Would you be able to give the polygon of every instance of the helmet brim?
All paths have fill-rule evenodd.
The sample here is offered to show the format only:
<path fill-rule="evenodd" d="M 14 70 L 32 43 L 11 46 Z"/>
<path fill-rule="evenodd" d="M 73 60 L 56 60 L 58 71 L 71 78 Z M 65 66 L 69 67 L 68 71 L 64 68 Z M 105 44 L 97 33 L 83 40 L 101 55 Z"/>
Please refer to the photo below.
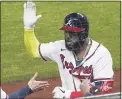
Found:
<path fill-rule="evenodd" d="M 75 33 L 84 31 L 86 29 L 84 28 L 74 27 L 68 26 L 64 26 L 62 27 L 58 30 L 62 30 L 71 32 Z"/>

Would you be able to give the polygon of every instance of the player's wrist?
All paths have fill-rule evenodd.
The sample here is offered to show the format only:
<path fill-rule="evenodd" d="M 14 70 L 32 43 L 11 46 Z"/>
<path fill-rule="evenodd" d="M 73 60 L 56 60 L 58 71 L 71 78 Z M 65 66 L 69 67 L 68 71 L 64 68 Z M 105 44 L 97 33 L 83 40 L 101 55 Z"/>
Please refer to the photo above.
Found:
<path fill-rule="evenodd" d="M 26 84 L 25 89 L 29 91 L 28 92 L 29 94 L 33 93 L 33 91 L 29 85 L 27 85 Z"/>
<path fill-rule="evenodd" d="M 24 31 L 29 32 L 33 32 L 35 30 L 33 29 L 35 28 L 31 29 L 24 28 Z"/>
<path fill-rule="evenodd" d="M 24 29 L 29 30 L 33 30 L 34 28 L 33 24 L 32 26 L 26 26 L 25 24 Z"/>

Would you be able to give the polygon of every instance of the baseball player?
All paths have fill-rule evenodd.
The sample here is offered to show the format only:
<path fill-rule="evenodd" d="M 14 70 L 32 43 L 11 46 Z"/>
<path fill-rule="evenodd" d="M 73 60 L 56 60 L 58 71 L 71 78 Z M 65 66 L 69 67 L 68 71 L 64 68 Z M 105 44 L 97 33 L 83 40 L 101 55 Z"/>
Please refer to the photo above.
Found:
<path fill-rule="evenodd" d="M 43 89 L 44 88 L 49 86 L 49 83 L 46 81 L 36 81 L 35 78 L 37 77 L 38 73 L 34 73 L 36 74 L 29 80 L 28 85 L 24 87 L 16 92 L 12 93 L 8 95 L 7 96 L 6 92 L 3 91 L 1 87 L 0 89 L 1 95 L 0 99 L 23 99 L 27 96 L 33 93 L 34 92 L 36 92 Z"/>
<path fill-rule="evenodd" d="M 36 16 L 36 5 L 32 2 L 28 2 L 24 4 L 24 17 L 23 15 L 24 23 L 24 42 L 27 50 L 29 54 L 33 57 L 37 58 L 41 57 L 43 60 L 48 61 L 53 61 L 57 63 L 59 71 L 62 84 L 62 85 L 63 86 L 54 88 L 53 92 L 54 94 L 54 98 L 74 98 L 92 95 L 103 94 L 111 92 L 113 84 L 113 78 L 112 59 L 111 55 L 107 48 L 105 47 L 101 44 L 95 41 L 88 36 L 89 32 L 89 22 L 87 18 L 84 14 L 80 13 L 71 13 L 67 15 L 64 19 L 64 25 L 59 29 L 64 31 L 64 40 L 58 40 L 53 42 L 45 43 L 39 43 L 34 33 L 34 28 L 35 24 L 37 21 L 41 16 L 41 15 Z M 89 92 L 84 94 L 81 90 L 82 88 L 80 87 L 86 79 L 90 80 L 89 84 L 91 87 L 89 91 Z"/>

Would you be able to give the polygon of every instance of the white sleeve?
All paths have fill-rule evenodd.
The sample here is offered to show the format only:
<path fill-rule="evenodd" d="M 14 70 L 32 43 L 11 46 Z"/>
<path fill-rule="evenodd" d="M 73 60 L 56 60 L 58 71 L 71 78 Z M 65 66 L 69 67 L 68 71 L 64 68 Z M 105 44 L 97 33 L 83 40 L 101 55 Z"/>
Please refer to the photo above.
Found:
<path fill-rule="evenodd" d="M 1 89 L 1 98 L 0 99 L 8 99 L 8 97 L 6 93 L 2 90 L 2 87 Z"/>
<path fill-rule="evenodd" d="M 94 64 L 93 73 L 93 77 L 95 78 L 92 78 L 97 80 L 98 79 L 103 80 L 101 79 L 106 79 L 113 78 L 113 73 L 114 75 L 112 67 L 113 63 L 112 62 L 112 58 L 109 52 L 110 51 L 108 51 L 104 53 L 103 57 L 99 58 L 95 65 Z"/>
<path fill-rule="evenodd" d="M 53 42 L 40 44 L 39 49 L 40 57 L 41 55 L 42 59 L 44 59 L 46 61 L 51 61 L 49 60 L 56 61 L 56 56 L 58 51 L 59 52 L 60 47 L 59 49 L 60 46 L 59 41 L 55 41 L 57 42 Z M 58 46 L 59 46 L 59 47 L 58 48 Z"/>

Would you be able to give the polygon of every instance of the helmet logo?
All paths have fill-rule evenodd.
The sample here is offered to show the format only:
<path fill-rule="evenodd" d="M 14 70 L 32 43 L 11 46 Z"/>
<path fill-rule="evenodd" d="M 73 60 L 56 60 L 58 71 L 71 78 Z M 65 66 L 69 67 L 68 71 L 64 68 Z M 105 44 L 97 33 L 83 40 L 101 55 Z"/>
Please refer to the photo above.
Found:
<path fill-rule="evenodd" d="M 68 22 L 68 23 L 64 24 L 67 26 L 73 26 L 72 21 L 78 20 L 79 19 L 75 19 L 71 20 L 71 18 Z"/>
<path fill-rule="evenodd" d="M 69 20 L 68 23 L 65 24 L 68 26 L 72 26 L 71 20 Z"/>

